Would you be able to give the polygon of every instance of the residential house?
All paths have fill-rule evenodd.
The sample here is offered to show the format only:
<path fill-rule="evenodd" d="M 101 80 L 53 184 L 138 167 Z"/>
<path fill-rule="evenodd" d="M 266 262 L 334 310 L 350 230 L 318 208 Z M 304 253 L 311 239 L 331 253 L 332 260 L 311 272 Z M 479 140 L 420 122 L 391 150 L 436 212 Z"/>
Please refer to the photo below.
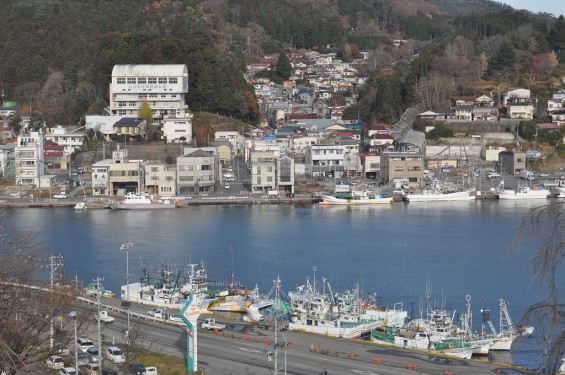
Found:
<path fill-rule="evenodd" d="M 82 150 L 83 145 L 86 138 L 86 133 L 81 130 L 73 130 L 69 131 L 69 129 L 65 127 L 58 125 L 58 126 L 50 129 L 45 135 L 45 141 L 51 141 L 63 147 L 64 156 L 68 157 L 76 151 L 78 150 Z"/>
<path fill-rule="evenodd" d="M 420 185 L 423 179 L 424 161 L 424 157 L 422 153 L 406 152 L 385 152 L 381 154 L 381 160 L 379 182 L 383 183 L 388 185 L 395 180 L 408 180 L 410 185 Z"/>
<path fill-rule="evenodd" d="M 91 130 L 102 133 L 103 135 L 108 136 L 115 133 L 114 124 L 120 120 L 124 116 L 120 116 L 100 115 L 86 115 L 85 119 L 86 131 Z"/>
<path fill-rule="evenodd" d="M 265 194 L 269 191 L 277 191 L 277 178 L 276 171 L 277 167 L 278 151 L 272 150 L 266 150 L 262 151 L 258 150 L 251 150 L 251 157 L 250 165 L 251 173 L 251 186 L 252 192 L 260 192 Z"/>
<path fill-rule="evenodd" d="M 276 159 L 276 172 L 277 184 L 276 188 L 278 192 L 284 193 L 285 196 L 294 196 L 294 179 L 295 181 L 294 159 L 287 155 L 282 155 Z"/>
<path fill-rule="evenodd" d="M 219 156 L 216 148 L 212 147 L 203 147 L 201 148 L 185 148 L 182 156 L 177 158 L 177 190 L 180 194 L 193 193 L 198 194 L 216 190 L 221 182 Z"/>
<path fill-rule="evenodd" d="M 344 173 L 344 168 L 345 146 L 341 145 L 334 145 L 316 144 L 307 147 L 305 153 L 305 170 L 306 174 L 315 177 L 320 177 L 324 178 L 331 177 L 343 177 Z"/>
<path fill-rule="evenodd" d="M 457 120 L 462 121 L 472 121 L 472 115 L 474 107 L 475 106 L 464 104 L 466 105 L 458 105 L 454 107 L 456 121 Z"/>
<path fill-rule="evenodd" d="M 116 135 L 135 136 L 140 136 L 144 138 L 147 134 L 147 124 L 146 120 L 138 118 L 129 118 L 125 117 L 117 121 L 114 125 L 114 131 Z"/>
<path fill-rule="evenodd" d="M 561 126 L 565 125 L 565 110 L 558 110 L 551 113 L 552 121 L 560 125 Z"/>
<path fill-rule="evenodd" d="M 144 166 L 145 190 L 150 194 L 159 195 L 175 195 L 177 190 L 176 187 L 176 166 L 170 166 L 159 163 L 146 163 Z"/>
<path fill-rule="evenodd" d="M 519 151 L 503 151 L 498 154 L 498 160 L 499 170 L 501 175 L 509 175 L 511 176 L 519 174 L 521 170 L 526 169 L 526 153 Z"/>
<path fill-rule="evenodd" d="M 45 174 L 44 171 L 43 157 L 44 149 L 44 136 L 39 132 L 31 132 L 18 135 L 15 150 L 15 160 L 16 166 L 15 171 L 16 181 L 16 185 L 33 185 L 40 186 L 41 177 Z"/>
<path fill-rule="evenodd" d="M 162 131 L 163 137 L 166 141 L 166 143 L 192 143 L 193 137 L 193 123 L 192 125 L 193 114 L 181 112 L 180 116 L 170 115 L 165 116 L 162 120 Z"/>
<path fill-rule="evenodd" d="M 533 101 L 526 102 L 525 100 L 520 102 L 512 102 L 507 104 L 507 114 L 508 118 L 515 119 L 525 119 L 529 120 L 533 119 L 533 116 L 535 107 Z"/>

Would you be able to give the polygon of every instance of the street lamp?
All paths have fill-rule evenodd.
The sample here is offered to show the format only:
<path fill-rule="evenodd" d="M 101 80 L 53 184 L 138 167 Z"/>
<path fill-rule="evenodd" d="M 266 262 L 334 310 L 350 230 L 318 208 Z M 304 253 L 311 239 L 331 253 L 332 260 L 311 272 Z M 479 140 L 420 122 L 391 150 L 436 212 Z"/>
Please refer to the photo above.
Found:
<path fill-rule="evenodd" d="M 129 301 L 130 299 L 129 288 L 129 250 L 133 245 L 133 243 L 122 243 L 119 250 L 127 252 L 126 253 L 126 301 L 130 302 Z M 129 307 L 130 305 L 128 302 L 127 307 L 127 333 L 128 345 L 129 343 L 130 321 Z"/>
<path fill-rule="evenodd" d="M 74 352 L 75 358 L 75 370 L 76 374 L 79 374 L 78 363 L 78 355 L 77 334 L 77 318 L 78 314 L 77 311 L 73 310 L 67 315 L 72 318 L 73 318 L 74 322 L 74 338 L 75 354 Z"/>

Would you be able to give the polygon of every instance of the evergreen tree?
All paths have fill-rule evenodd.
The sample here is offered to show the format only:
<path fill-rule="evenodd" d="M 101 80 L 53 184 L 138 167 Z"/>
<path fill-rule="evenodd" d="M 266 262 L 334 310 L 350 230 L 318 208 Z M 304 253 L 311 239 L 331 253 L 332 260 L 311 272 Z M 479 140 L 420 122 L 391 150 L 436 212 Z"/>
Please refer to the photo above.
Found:
<path fill-rule="evenodd" d="M 287 55 L 285 51 L 284 50 L 280 52 L 276 65 L 275 70 L 276 74 L 282 78 L 283 80 L 287 80 L 290 76 L 292 72 L 292 67 Z"/>
<path fill-rule="evenodd" d="M 547 38 L 550 46 L 555 52 L 565 51 L 565 19 L 562 14 L 553 24 L 550 29 Z"/>

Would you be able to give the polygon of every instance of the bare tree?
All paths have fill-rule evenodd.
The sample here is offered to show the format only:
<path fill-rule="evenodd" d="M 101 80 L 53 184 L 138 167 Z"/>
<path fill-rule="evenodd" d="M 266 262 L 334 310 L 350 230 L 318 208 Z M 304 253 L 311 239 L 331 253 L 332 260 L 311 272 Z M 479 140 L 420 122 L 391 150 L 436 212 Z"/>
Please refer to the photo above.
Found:
<path fill-rule="evenodd" d="M 46 373 L 45 362 L 48 355 L 68 346 L 74 338 L 74 330 L 68 328 L 74 324 L 73 320 L 63 318 L 70 310 L 75 298 L 70 288 L 59 286 L 51 288 L 49 284 L 42 282 L 36 278 L 41 265 L 42 250 L 36 232 L 28 231 L 21 233 L 6 230 L 0 224 L 0 297 L 2 301 L 0 305 L 0 363 L 8 365 L 10 373 L 27 374 Z M 7 217 L 5 212 L 0 212 L 0 222 Z M 82 319 L 78 327 L 82 327 Z M 53 335 L 50 334 L 53 325 Z M 52 349 L 50 343 L 54 343 Z"/>
<path fill-rule="evenodd" d="M 545 369 L 552 373 L 563 356 L 565 349 L 565 304 L 562 300 L 563 269 L 565 257 L 565 203 L 559 202 L 531 209 L 524 218 L 521 227 L 513 245 L 516 249 L 522 240 L 539 239 L 539 246 L 533 255 L 534 273 L 534 281 L 542 282 L 547 292 L 543 300 L 535 303 L 528 308 L 523 318 L 524 323 L 536 322 L 536 330 L 546 330 L 552 334 L 547 341 L 548 353 L 544 365 Z"/>

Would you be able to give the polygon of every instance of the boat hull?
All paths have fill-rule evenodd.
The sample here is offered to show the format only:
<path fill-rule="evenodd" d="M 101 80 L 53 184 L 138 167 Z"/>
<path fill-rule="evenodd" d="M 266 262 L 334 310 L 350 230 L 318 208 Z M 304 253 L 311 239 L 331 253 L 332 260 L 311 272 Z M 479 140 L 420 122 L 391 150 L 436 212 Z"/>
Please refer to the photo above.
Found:
<path fill-rule="evenodd" d="M 364 199 L 349 199 L 339 198 L 331 196 L 325 195 L 321 195 L 322 201 L 318 205 L 339 205 L 346 206 L 365 205 L 369 205 L 388 204 L 392 203 L 393 199 L 392 197 L 379 197 Z"/>
<path fill-rule="evenodd" d="M 521 193 L 523 192 L 516 192 L 511 190 L 507 190 L 509 191 L 499 192 L 498 195 L 499 199 L 506 200 L 512 200 L 535 199 L 547 199 L 549 195 L 549 191 L 545 190 L 531 190 L 527 192 Z"/>
<path fill-rule="evenodd" d="M 472 191 L 460 191 L 462 192 L 444 193 L 414 194 L 409 194 L 404 197 L 405 201 L 410 202 L 419 202 L 442 201 L 463 201 L 474 200 L 476 196 L 471 195 Z"/>
<path fill-rule="evenodd" d="M 172 209 L 176 208 L 175 204 L 152 203 L 150 204 L 132 204 L 118 203 L 108 204 L 108 207 L 114 210 L 153 210 L 168 209 Z"/>

